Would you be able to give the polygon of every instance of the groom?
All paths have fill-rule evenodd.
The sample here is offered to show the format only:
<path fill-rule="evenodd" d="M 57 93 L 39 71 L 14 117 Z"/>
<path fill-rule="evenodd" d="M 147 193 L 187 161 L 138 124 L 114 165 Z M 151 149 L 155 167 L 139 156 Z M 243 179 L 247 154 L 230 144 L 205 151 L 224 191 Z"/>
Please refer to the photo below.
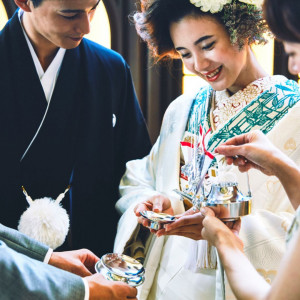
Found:
<path fill-rule="evenodd" d="M 119 54 L 83 38 L 90 30 L 90 23 L 100 0 L 14 0 L 19 9 L 9 21 L 0 34 L 0 142 L 0 222 L 7 226 L 16 228 L 20 217 L 28 205 L 20 187 L 24 186 L 33 199 L 45 197 L 56 198 L 70 184 L 72 188 L 68 196 L 61 202 L 70 215 L 71 226 L 69 235 L 63 249 L 88 247 L 100 256 L 112 249 L 118 217 L 114 207 L 118 194 L 118 185 L 128 160 L 140 158 L 147 154 L 150 148 L 150 143 L 146 127 L 136 98 L 129 67 Z"/>

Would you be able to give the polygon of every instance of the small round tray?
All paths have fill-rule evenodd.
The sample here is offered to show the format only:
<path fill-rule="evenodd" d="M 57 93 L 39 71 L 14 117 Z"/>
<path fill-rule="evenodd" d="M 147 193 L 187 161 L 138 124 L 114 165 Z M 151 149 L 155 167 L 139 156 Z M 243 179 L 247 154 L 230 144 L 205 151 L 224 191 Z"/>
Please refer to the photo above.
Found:
<path fill-rule="evenodd" d="M 142 216 L 150 221 L 150 228 L 156 230 L 162 229 L 164 224 L 172 223 L 172 222 L 176 221 L 176 218 L 173 216 L 168 214 L 162 213 L 158 213 L 151 211 L 141 211 L 140 213 Z"/>
<path fill-rule="evenodd" d="M 140 285 L 145 281 L 144 275 L 145 271 L 143 265 L 139 262 L 131 257 L 121 254 L 114 253 L 110 253 L 101 257 L 101 260 L 96 263 L 95 269 L 97 273 L 101 273 L 106 279 L 114 281 L 120 281 L 125 282 L 131 286 L 135 287 Z"/>

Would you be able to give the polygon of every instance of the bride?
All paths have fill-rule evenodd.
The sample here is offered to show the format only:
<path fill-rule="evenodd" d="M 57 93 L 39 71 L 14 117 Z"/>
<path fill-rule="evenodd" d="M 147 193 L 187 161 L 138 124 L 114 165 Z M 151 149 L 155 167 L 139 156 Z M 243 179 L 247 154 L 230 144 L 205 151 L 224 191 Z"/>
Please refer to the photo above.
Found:
<path fill-rule="evenodd" d="M 199 237 L 186 227 L 184 234 L 165 236 L 149 234 L 149 230 L 142 225 L 148 225 L 138 212 L 145 210 L 175 214 L 194 213 L 173 191 L 174 189 L 189 190 L 190 186 L 189 175 L 184 170 L 189 161 L 186 148 L 200 131 L 211 134 L 206 150 L 212 154 L 215 148 L 230 137 L 255 129 L 260 129 L 269 136 L 273 143 L 299 164 L 300 156 L 296 145 L 300 138 L 296 120 L 299 116 L 299 89 L 296 83 L 281 76 L 269 76 L 257 62 L 250 45 L 265 42 L 263 35 L 267 32 L 267 26 L 263 19 L 259 0 L 141 0 L 141 11 L 134 14 L 135 25 L 138 33 L 147 43 L 154 56 L 160 59 L 174 59 L 181 58 L 186 68 L 205 80 L 209 84 L 192 96 L 184 94 L 171 103 L 165 114 L 159 137 L 148 156 L 143 159 L 127 162 L 127 169 L 120 186 L 121 197 L 115 206 L 123 214 L 120 220 L 115 245 L 115 252 L 123 252 L 144 261 L 146 270 L 146 280 L 139 292 L 139 299 L 215 299 L 221 295 L 219 275 L 219 270 L 213 258 L 215 249 L 209 246 L 206 241 L 198 241 Z M 245 246 L 245 253 L 258 271 L 270 283 L 276 274 L 279 262 L 284 251 L 286 229 L 292 219 L 294 211 L 277 179 L 252 170 L 249 174 L 253 198 L 253 214 L 243 218 L 243 224 L 240 234 Z M 245 190 L 246 184 L 245 177 L 238 174 L 239 188 Z M 230 286 L 226 285 L 227 300 L 231 297 Z"/>

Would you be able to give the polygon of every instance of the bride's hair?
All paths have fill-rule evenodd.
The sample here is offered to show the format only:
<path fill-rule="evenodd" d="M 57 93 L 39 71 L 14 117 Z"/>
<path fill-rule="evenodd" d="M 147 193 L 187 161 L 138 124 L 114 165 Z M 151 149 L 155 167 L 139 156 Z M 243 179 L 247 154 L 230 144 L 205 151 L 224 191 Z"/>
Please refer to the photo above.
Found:
<path fill-rule="evenodd" d="M 265 43 L 264 33 L 268 32 L 268 28 L 262 16 L 262 11 L 255 6 L 243 3 L 237 0 L 233 0 L 232 3 L 224 5 L 223 9 L 217 13 L 204 12 L 194 5 L 188 0 L 140 0 L 141 6 L 141 10 L 134 13 L 130 16 L 135 25 L 138 34 L 147 44 L 153 55 L 159 60 L 165 58 L 179 58 L 178 54 L 175 50 L 170 35 L 170 25 L 181 20 L 187 16 L 197 17 L 206 16 L 213 18 L 223 25 L 228 33 L 232 44 L 237 44 L 241 49 L 245 43 L 250 45 L 254 43 Z"/>

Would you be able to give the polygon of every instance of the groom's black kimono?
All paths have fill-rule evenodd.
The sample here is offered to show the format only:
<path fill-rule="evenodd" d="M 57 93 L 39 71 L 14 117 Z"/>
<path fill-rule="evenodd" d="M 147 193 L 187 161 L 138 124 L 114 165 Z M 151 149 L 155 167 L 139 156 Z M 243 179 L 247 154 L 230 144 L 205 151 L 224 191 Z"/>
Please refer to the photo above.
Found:
<path fill-rule="evenodd" d="M 145 124 L 135 94 L 129 69 L 126 63 L 119 54 L 87 40 L 83 40 L 79 47 L 66 52 L 46 117 L 38 134 L 22 161 L 20 160 L 39 128 L 47 107 L 47 102 L 30 53 L 16 13 L 0 34 L 0 222 L 16 229 L 20 217 L 28 205 L 21 189 L 22 184 L 33 199 L 49 196 L 55 199 L 71 183 L 72 189 L 61 203 L 67 208 L 71 219 L 71 229 L 67 245 L 73 248 L 87 247 L 100 255 L 106 252 L 111 251 L 118 217 L 114 207 L 118 194 L 118 183 L 125 169 L 126 161 L 145 156 L 151 148 Z M 117 118 L 114 128 L 112 122 L 113 114 Z"/>

